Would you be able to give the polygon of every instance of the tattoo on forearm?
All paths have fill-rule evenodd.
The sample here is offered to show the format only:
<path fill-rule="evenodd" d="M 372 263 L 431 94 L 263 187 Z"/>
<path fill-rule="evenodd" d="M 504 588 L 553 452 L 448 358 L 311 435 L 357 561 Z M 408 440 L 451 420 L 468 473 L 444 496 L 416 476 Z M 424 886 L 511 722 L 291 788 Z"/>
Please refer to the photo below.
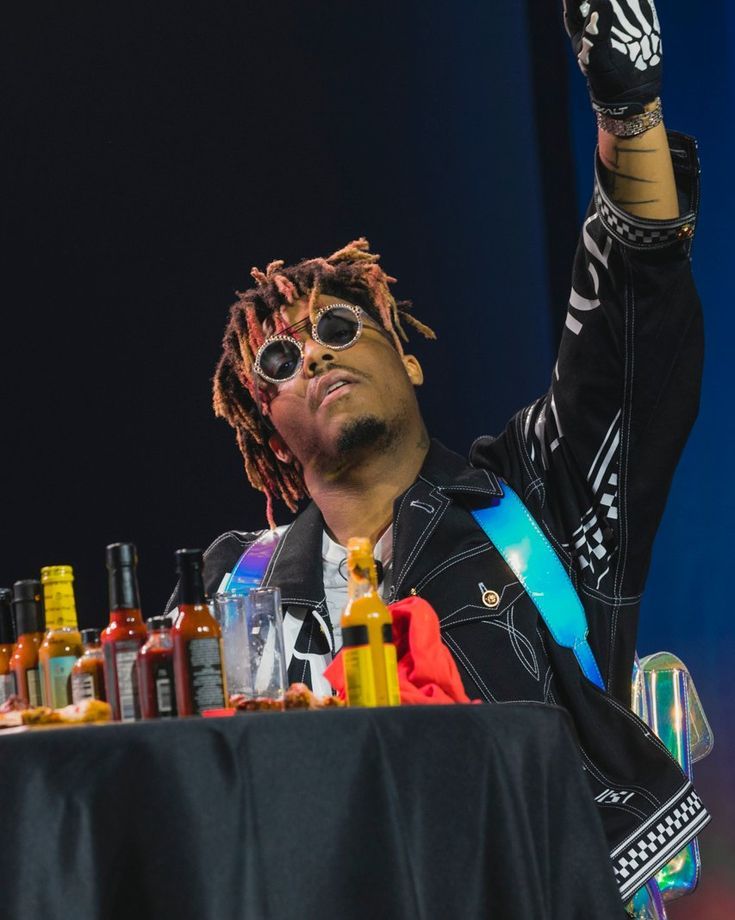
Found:
<path fill-rule="evenodd" d="M 656 180 L 644 178 L 620 171 L 614 167 L 608 159 L 601 157 L 601 158 L 608 169 L 615 173 L 616 177 L 630 180 L 636 182 L 651 184 L 657 184 Z"/>
<path fill-rule="evenodd" d="M 653 185 L 658 184 L 658 180 L 640 176 L 630 172 L 623 172 L 621 160 L 625 156 L 632 154 L 658 154 L 658 148 L 640 148 L 614 143 L 611 149 L 604 153 L 600 152 L 600 157 L 609 174 L 609 191 L 616 203 L 622 206 L 627 205 L 645 205 L 657 203 L 661 200 L 657 198 L 641 200 L 624 199 L 620 197 L 625 191 L 630 192 L 630 188 L 625 189 L 625 183 L 637 183 Z M 628 164 L 627 169 L 631 168 L 632 164 Z"/>

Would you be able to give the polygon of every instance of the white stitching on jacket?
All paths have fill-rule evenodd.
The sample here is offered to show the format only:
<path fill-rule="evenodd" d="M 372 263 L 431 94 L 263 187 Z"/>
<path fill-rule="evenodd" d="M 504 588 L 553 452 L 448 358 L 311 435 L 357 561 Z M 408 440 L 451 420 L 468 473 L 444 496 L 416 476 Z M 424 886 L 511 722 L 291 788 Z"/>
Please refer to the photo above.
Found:
<path fill-rule="evenodd" d="M 441 505 L 428 521 L 412 550 L 408 555 L 401 571 L 394 583 L 395 593 L 399 591 L 406 573 L 413 564 L 428 540 L 436 529 L 451 503 L 450 499 L 441 493 L 436 486 L 423 477 L 418 477 L 433 488 L 430 497 L 439 499 Z"/>
<path fill-rule="evenodd" d="M 437 567 L 431 571 L 415 585 L 417 592 L 421 591 L 428 583 L 448 568 L 455 564 L 483 553 L 492 551 L 493 547 L 491 543 L 489 542 L 479 547 L 473 547 L 456 554 L 443 562 Z"/>
<path fill-rule="evenodd" d="M 455 651 L 456 655 L 464 664 L 467 669 L 470 673 L 478 688 L 488 702 L 498 702 L 463 651 L 451 637 L 447 635 L 444 638 L 447 644 L 451 644 Z"/>

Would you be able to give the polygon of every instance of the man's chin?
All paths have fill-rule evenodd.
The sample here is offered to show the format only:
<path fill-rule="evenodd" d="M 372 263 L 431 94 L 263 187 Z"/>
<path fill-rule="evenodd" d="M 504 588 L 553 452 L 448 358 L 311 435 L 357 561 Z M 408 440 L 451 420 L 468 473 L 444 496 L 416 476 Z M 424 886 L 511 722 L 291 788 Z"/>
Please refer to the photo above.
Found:
<path fill-rule="evenodd" d="M 341 429 L 337 441 L 336 447 L 340 455 L 344 456 L 376 449 L 384 450 L 389 447 L 393 439 L 393 435 L 387 422 L 373 415 L 364 415 L 346 420 Z"/>

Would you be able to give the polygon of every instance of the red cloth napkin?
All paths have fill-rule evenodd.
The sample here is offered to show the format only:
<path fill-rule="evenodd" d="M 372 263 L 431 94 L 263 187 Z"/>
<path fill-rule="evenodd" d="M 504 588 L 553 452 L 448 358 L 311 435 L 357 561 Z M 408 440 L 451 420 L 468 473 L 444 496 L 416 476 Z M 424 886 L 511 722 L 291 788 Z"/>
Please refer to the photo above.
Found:
<path fill-rule="evenodd" d="M 418 597 L 410 597 L 393 603 L 389 606 L 393 619 L 393 634 L 397 652 L 399 685 L 402 704 L 442 704 L 471 702 L 465 693 L 457 667 L 451 654 L 441 641 L 438 616 L 430 604 Z M 341 651 L 323 672 L 341 698 L 345 697 L 342 655 Z"/>

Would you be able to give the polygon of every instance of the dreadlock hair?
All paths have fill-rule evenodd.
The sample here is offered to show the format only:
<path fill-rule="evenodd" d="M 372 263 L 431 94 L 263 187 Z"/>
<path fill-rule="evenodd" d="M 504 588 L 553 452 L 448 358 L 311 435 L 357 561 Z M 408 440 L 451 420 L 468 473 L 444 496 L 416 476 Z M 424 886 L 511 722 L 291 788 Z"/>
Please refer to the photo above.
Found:
<path fill-rule="evenodd" d="M 253 368 L 256 352 L 268 336 L 283 331 L 288 325 L 285 308 L 296 300 L 307 296 L 311 318 L 316 316 L 319 294 L 342 297 L 363 309 L 387 331 L 400 355 L 407 338 L 402 322 L 412 326 L 428 339 L 436 339 L 435 333 L 411 314 L 409 301 L 396 301 L 388 288 L 397 280 L 386 274 L 378 263 L 381 256 L 370 252 L 368 240 L 360 237 L 326 258 L 304 260 L 286 268 L 282 260 L 272 261 L 264 272 L 255 267 L 250 271 L 256 286 L 238 294 L 231 308 L 223 340 L 223 350 L 213 378 L 213 407 L 216 415 L 226 420 L 236 432 L 237 441 L 251 485 L 265 494 L 268 525 L 274 529 L 273 500 L 278 496 L 291 511 L 296 511 L 298 501 L 307 495 L 301 467 L 297 462 L 287 463 L 280 462 L 268 443 L 270 431 L 260 411 L 256 392 L 258 385 Z"/>

